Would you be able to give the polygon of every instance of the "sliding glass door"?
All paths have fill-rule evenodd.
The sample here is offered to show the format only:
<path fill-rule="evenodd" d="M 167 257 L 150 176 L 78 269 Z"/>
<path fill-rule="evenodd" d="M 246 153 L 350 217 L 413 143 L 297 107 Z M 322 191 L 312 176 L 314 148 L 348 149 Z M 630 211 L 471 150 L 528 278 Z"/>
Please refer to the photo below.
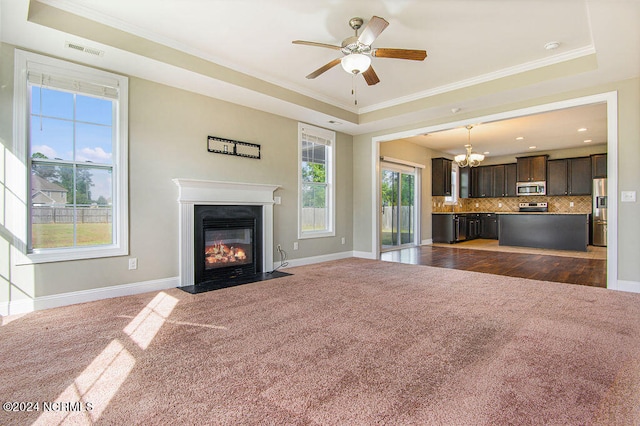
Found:
<path fill-rule="evenodd" d="M 389 250 L 403 246 L 416 245 L 417 227 L 416 201 L 417 197 L 417 174 L 414 168 L 391 163 L 381 162 L 381 246 L 382 250 Z"/>

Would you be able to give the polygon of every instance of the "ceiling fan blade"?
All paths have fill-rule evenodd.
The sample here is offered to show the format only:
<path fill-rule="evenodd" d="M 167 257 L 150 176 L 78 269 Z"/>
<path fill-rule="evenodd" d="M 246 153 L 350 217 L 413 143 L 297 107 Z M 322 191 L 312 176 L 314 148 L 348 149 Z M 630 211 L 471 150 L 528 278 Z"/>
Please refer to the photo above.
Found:
<path fill-rule="evenodd" d="M 426 58 L 427 54 L 428 53 L 424 50 L 398 49 L 392 48 L 378 48 L 372 50 L 371 55 L 377 57 L 403 59 L 422 61 Z"/>
<path fill-rule="evenodd" d="M 332 68 L 341 62 L 341 58 L 337 58 L 321 67 L 305 77 L 308 79 L 313 79 Z"/>
<path fill-rule="evenodd" d="M 367 70 L 362 73 L 363 76 L 368 85 L 371 86 L 376 84 L 380 82 L 380 81 L 372 66 L 370 66 Z"/>
<path fill-rule="evenodd" d="M 322 43 L 307 41 L 299 40 L 295 40 L 291 42 L 294 44 L 306 45 L 320 47 L 329 48 L 335 50 L 341 50 L 341 46 L 333 45 Z"/>
<path fill-rule="evenodd" d="M 364 45 L 370 46 L 374 41 L 384 30 L 389 24 L 386 20 L 377 16 L 373 16 L 367 24 L 358 38 L 358 42 Z"/>

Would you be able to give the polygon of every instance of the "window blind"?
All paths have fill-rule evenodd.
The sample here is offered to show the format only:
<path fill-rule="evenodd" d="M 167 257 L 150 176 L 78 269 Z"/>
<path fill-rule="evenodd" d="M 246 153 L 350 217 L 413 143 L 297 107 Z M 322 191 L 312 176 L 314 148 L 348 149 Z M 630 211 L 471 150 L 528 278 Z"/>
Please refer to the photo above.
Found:
<path fill-rule="evenodd" d="M 118 99 L 119 95 L 119 89 L 117 81 L 98 81 L 94 78 L 90 81 L 83 79 L 81 75 L 63 74 L 56 74 L 55 70 L 47 69 L 39 64 L 29 64 L 29 68 L 27 72 L 27 79 L 28 83 L 35 86 L 48 87 L 57 89 L 83 93 L 84 94 L 111 99 Z"/>

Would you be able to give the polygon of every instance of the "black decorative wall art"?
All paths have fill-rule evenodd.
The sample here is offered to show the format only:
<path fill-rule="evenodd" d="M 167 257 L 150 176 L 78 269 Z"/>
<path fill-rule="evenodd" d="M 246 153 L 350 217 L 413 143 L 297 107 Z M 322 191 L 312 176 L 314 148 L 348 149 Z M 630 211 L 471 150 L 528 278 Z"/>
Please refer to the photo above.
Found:
<path fill-rule="evenodd" d="M 257 144 L 226 139 L 213 136 L 208 136 L 207 147 L 208 152 L 258 159 L 261 159 L 261 146 Z"/>

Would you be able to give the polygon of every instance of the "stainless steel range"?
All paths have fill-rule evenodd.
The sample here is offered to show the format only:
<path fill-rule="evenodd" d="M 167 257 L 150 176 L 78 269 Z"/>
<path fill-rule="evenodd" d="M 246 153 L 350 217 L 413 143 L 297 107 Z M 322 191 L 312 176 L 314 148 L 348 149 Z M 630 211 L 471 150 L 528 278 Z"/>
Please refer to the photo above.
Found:
<path fill-rule="evenodd" d="M 519 203 L 519 212 L 548 212 L 548 203 L 546 202 L 523 202 Z"/>

